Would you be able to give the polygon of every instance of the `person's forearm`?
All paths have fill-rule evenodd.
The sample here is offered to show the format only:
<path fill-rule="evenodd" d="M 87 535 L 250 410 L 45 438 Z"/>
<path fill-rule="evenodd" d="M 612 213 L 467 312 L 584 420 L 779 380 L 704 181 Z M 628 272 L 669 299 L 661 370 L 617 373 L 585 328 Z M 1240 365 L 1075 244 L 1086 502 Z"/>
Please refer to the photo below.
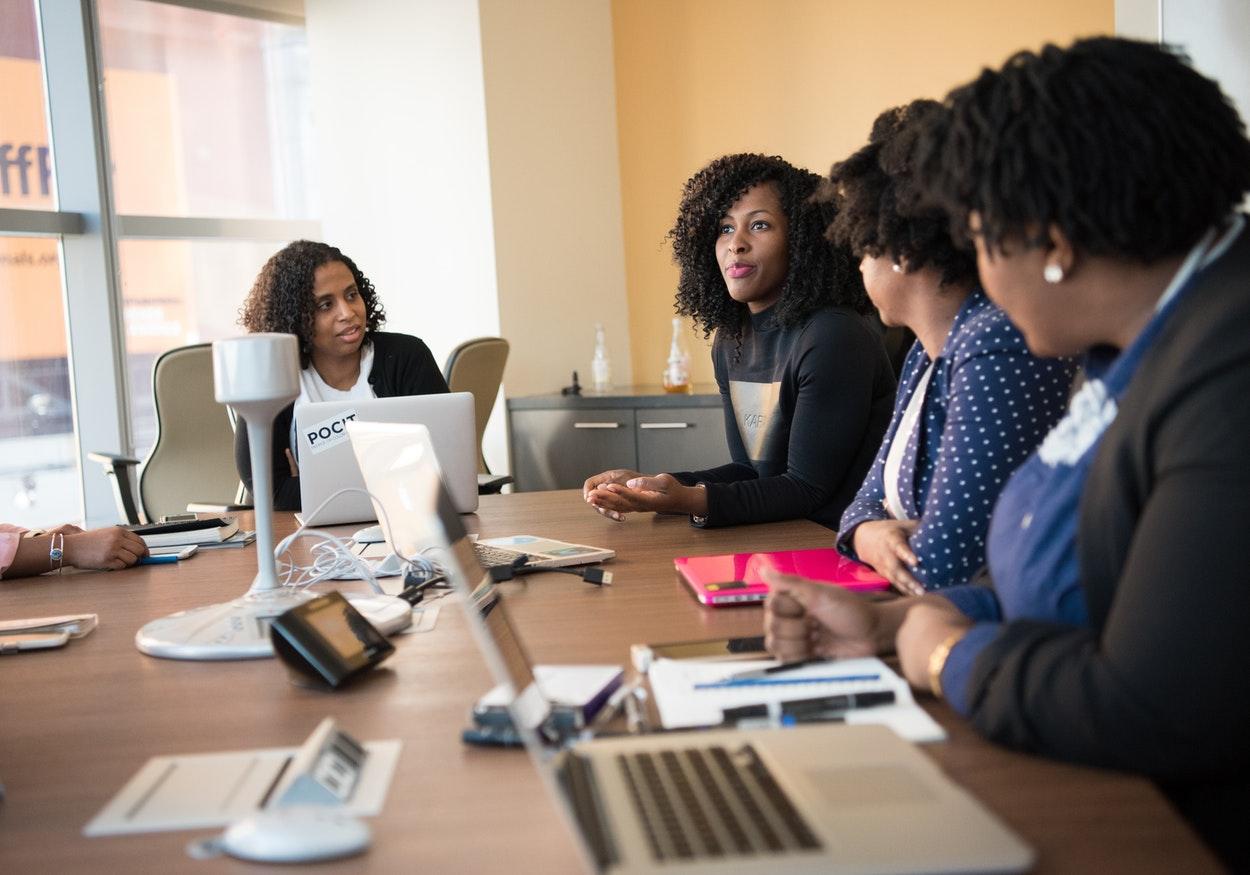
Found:
<path fill-rule="evenodd" d="M 50 558 L 52 536 L 41 536 L 39 537 L 22 539 L 18 546 L 13 561 L 3 573 L 3 579 L 31 576 L 44 573 L 58 566 Z M 61 563 L 68 566 L 68 561 Z M 57 537 L 58 543 L 62 539 Z"/>
<path fill-rule="evenodd" d="M 702 484 L 691 487 L 684 487 L 685 496 L 683 512 L 693 516 L 706 517 L 708 513 L 707 490 Z"/>
<path fill-rule="evenodd" d="M 877 619 L 876 640 L 878 653 L 891 653 L 895 651 L 897 634 L 909 610 L 919 604 L 934 605 L 961 618 L 965 617 L 953 603 L 937 594 L 927 594 L 921 597 L 902 597 L 880 603 Z"/>

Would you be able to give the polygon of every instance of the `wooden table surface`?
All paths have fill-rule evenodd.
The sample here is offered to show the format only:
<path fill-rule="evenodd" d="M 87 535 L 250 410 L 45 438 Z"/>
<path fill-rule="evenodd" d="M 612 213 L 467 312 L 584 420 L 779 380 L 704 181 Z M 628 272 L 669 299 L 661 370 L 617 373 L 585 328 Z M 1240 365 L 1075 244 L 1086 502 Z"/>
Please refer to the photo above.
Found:
<path fill-rule="evenodd" d="M 372 678 L 339 693 L 320 693 L 291 685 L 276 661 L 186 662 L 150 658 L 135 650 L 132 637 L 143 623 L 171 612 L 231 598 L 245 591 L 255 570 L 255 549 L 204 551 L 180 564 L 0 582 L 0 619 L 87 612 L 100 614 L 99 629 L 65 648 L 0 658 L 0 779 L 8 793 L 0 808 L 0 872 L 242 872 L 268 869 L 224 858 L 194 863 L 183 852 L 187 842 L 212 830 L 87 839 L 80 830 L 150 756 L 297 745 L 327 714 L 360 739 L 400 738 L 404 746 L 382 816 L 373 820 L 374 846 L 365 856 L 312 868 L 357 872 L 576 872 L 575 849 L 522 751 L 467 748 L 458 739 L 472 704 L 492 684 L 456 605 L 444 604 L 434 631 L 396 638 L 398 651 Z M 478 515 L 465 517 L 468 527 L 486 537 L 529 532 L 613 548 L 615 585 L 599 589 L 566 574 L 534 575 L 502 586 L 524 643 L 536 662 L 627 662 L 631 643 L 760 634 L 760 608 L 703 609 L 677 582 L 671 564 L 673 556 L 824 545 L 830 532 L 806 521 L 702 531 L 678 517 L 637 516 L 620 525 L 598 516 L 572 491 L 483 497 Z M 940 703 L 921 698 L 951 737 L 923 749 L 1039 850 L 1038 873 L 1219 871 L 1218 864 L 1152 785 L 1142 779 L 1010 753 L 982 741 Z M 291 515 L 277 515 L 279 534 L 293 529 Z"/>

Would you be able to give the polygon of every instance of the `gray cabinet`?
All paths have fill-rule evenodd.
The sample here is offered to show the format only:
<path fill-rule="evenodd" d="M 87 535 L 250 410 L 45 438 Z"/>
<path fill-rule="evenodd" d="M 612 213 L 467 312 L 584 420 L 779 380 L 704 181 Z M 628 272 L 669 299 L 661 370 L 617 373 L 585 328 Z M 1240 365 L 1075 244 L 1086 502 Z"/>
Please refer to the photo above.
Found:
<path fill-rule="evenodd" d="M 668 395 L 657 387 L 629 387 L 606 395 L 573 397 L 541 396 L 507 399 L 513 474 L 517 491 L 580 488 L 587 477 L 611 468 L 630 468 L 649 473 L 709 468 L 729 461 L 720 397 L 711 386 L 694 395 Z"/>
<path fill-rule="evenodd" d="M 637 434 L 637 470 L 647 473 L 706 469 L 729 461 L 724 422 L 724 415 L 717 396 L 717 407 L 649 408 L 635 409 Z"/>

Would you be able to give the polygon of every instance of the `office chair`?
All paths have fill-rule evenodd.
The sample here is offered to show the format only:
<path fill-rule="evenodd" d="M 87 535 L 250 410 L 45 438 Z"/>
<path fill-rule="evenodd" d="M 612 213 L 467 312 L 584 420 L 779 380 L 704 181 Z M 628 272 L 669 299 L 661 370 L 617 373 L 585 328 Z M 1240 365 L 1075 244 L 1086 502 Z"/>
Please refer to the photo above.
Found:
<path fill-rule="evenodd" d="M 498 393 L 509 351 L 509 344 L 504 338 L 484 337 L 465 341 L 452 350 L 443 369 L 445 379 L 451 392 L 469 391 L 474 395 L 476 432 L 479 462 L 478 488 L 480 494 L 498 494 L 504 485 L 513 482 L 512 476 L 491 474 L 482 452 L 482 439 Z"/>
<path fill-rule="evenodd" d="M 89 458 L 101 464 L 113 485 L 120 515 L 129 524 L 158 521 L 163 515 L 185 512 L 191 502 L 200 510 L 222 511 L 251 509 L 239 478 L 233 454 L 234 434 L 226 409 L 214 399 L 211 343 L 173 348 L 159 356 L 153 366 L 153 390 L 157 424 L 156 441 L 145 460 L 104 453 L 89 453 Z M 137 494 L 132 488 L 132 472 L 137 468 Z"/>

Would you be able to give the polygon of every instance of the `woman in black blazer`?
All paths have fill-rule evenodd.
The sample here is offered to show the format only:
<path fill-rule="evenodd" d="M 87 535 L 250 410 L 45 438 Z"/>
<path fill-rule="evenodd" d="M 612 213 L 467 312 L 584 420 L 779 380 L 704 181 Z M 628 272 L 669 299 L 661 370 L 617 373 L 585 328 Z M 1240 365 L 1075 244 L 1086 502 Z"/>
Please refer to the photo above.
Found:
<path fill-rule="evenodd" d="M 1140 773 L 1154 779 L 1231 867 L 1250 871 L 1250 646 L 1250 581 L 1238 549 L 1250 510 L 1250 238 L 1237 208 L 1250 187 L 1250 145 L 1240 118 L 1218 87 L 1164 47 L 1118 39 L 1097 38 L 1019 55 L 947 96 L 947 112 L 933 123 L 922 169 L 928 192 L 974 242 L 985 292 L 1014 320 L 1036 355 L 1084 355 L 1085 379 L 1066 416 L 1010 481 L 993 513 L 984 583 L 883 606 L 791 579 L 777 579 L 766 620 L 770 648 L 783 659 L 896 650 L 910 683 L 944 697 L 987 737 L 1013 747 L 1061 759 Z"/>
<path fill-rule="evenodd" d="M 449 389 L 428 347 L 417 337 L 380 331 L 386 316 L 372 284 L 346 255 L 329 244 L 302 240 L 285 246 L 265 263 L 240 312 L 240 324 L 254 332 L 294 333 L 299 338 L 301 373 L 300 402 L 444 393 Z M 273 497 L 275 510 L 300 510 L 300 486 L 292 436 L 294 403 L 275 418 L 272 449 Z M 246 487 L 252 488 L 250 457 L 246 429 L 237 429 L 235 444 L 236 466 Z"/>

